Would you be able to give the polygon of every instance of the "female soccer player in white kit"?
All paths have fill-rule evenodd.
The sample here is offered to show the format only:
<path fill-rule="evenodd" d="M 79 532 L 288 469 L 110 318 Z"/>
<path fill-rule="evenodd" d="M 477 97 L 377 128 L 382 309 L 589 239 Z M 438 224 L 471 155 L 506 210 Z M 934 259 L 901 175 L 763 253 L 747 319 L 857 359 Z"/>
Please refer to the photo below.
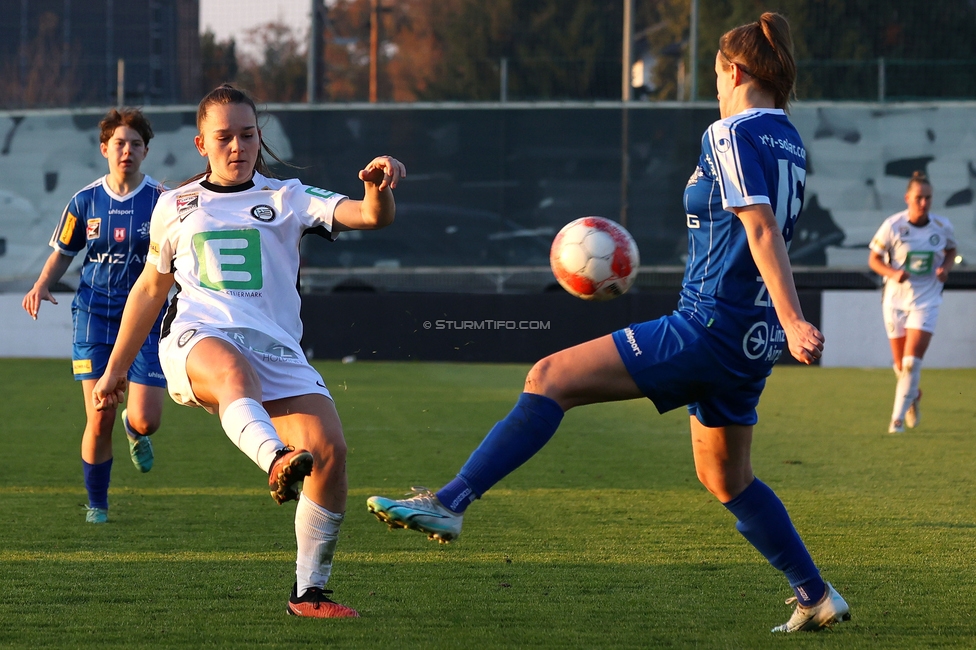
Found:
<path fill-rule="evenodd" d="M 355 610 L 330 600 L 326 587 L 347 498 L 346 451 L 341 425 L 326 384 L 305 358 L 301 348 L 300 298 L 296 288 L 299 269 L 299 242 L 303 233 L 312 229 L 333 238 L 344 230 L 380 228 L 392 223 L 396 211 L 392 190 L 405 173 L 402 163 L 388 156 L 376 157 L 358 174 L 366 189 L 362 202 L 294 180 L 268 178 L 255 105 L 246 94 L 226 84 L 209 93 L 198 105 L 196 147 L 209 162 L 205 174 L 162 196 L 151 220 L 149 259 L 127 302 L 118 339 L 106 371 L 94 389 L 93 399 L 99 408 L 109 408 L 122 397 L 127 369 L 174 281 L 178 290 L 164 319 L 159 354 L 173 400 L 218 413 L 223 428 L 234 443 L 268 474 L 271 493 L 278 503 L 299 498 L 297 483 L 305 481 L 294 519 L 298 544 L 297 579 L 286 609 L 292 615 L 325 618 L 358 616 Z"/>
<path fill-rule="evenodd" d="M 444 542 L 459 536 L 464 511 L 471 503 L 542 448 L 554 434 L 567 409 L 589 404 L 648 397 L 662 413 L 686 404 L 689 412 L 693 454 L 699 480 L 736 518 L 736 528 L 788 581 L 798 603 L 790 619 L 773 632 L 815 631 L 850 618 L 848 604 L 822 577 L 775 492 L 752 473 L 751 446 L 759 399 L 771 369 L 786 348 L 798 360 L 809 365 L 822 355 L 823 335 L 802 316 L 786 250 L 803 204 L 807 151 L 785 112 L 797 76 L 788 21 L 778 14 L 764 13 L 759 21 L 732 29 L 721 37 L 715 60 L 720 117 L 704 134 L 699 162 L 684 191 L 689 253 L 678 310 L 670 316 L 641 323 L 553 354 L 535 364 L 526 378 L 524 390 L 512 411 L 494 426 L 454 479 L 435 493 L 423 490 L 410 499 L 396 500 L 375 496 L 366 501 L 370 511 L 390 526 L 416 529 Z"/>
<path fill-rule="evenodd" d="M 898 378 L 893 409 L 888 433 L 902 433 L 906 425 L 912 429 L 919 423 L 921 393 L 919 386 L 922 361 L 935 329 L 944 285 L 954 264 L 956 245 L 953 227 L 947 218 L 930 213 L 932 187 L 925 172 L 916 171 L 909 181 L 905 197 L 907 209 L 892 215 L 884 221 L 870 243 L 869 266 L 885 279 L 882 304 L 884 321 L 892 351 L 895 373 Z"/>

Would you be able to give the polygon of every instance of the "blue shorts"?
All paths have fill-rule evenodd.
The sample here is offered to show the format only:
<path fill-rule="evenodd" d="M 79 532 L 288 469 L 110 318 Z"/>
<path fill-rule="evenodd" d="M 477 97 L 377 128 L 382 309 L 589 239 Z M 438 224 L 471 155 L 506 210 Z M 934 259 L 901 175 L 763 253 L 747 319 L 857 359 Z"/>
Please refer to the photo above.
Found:
<path fill-rule="evenodd" d="M 655 405 L 661 414 L 686 404 L 689 412 L 708 428 L 731 425 L 753 426 L 758 420 L 756 408 L 771 368 L 766 368 L 764 374 L 749 374 L 728 368 L 708 343 L 706 333 L 682 315 L 676 313 L 656 320 L 635 324 L 611 334 L 625 366 L 639 388 Z"/>
<path fill-rule="evenodd" d="M 73 344 L 72 357 L 72 365 L 75 380 L 99 379 L 105 371 L 114 344 L 100 343 L 77 343 Z M 143 345 L 129 370 L 127 377 L 130 382 L 148 386 L 165 387 L 166 383 L 159 359 L 158 352 L 158 335 L 152 334 Z"/>

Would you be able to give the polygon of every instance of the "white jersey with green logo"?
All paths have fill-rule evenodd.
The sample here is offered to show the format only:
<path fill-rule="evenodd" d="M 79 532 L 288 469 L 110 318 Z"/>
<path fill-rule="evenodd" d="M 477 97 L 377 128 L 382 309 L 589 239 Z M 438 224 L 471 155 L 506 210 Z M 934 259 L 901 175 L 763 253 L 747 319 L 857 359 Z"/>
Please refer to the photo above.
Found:
<path fill-rule="evenodd" d="M 886 219 L 870 243 L 870 249 L 885 258 L 886 262 L 895 269 L 905 269 L 909 274 L 909 279 L 900 283 L 889 280 L 885 282 L 884 299 L 885 304 L 896 309 L 922 309 L 941 305 L 943 285 L 936 276 L 936 270 L 945 261 L 945 250 L 957 248 L 952 225 L 945 217 L 930 214 L 928 223 L 923 226 L 917 226 L 909 223 L 906 209 Z"/>
<path fill-rule="evenodd" d="M 270 179 L 255 173 L 252 187 L 220 188 L 197 181 L 162 194 L 152 215 L 147 264 L 153 264 L 160 273 L 174 273 L 178 291 L 163 321 L 162 338 L 188 323 L 205 323 L 221 329 L 265 334 L 271 341 L 269 350 L 280 356 L 283 346 L 304 360 L 299 343 L 303 332 L 297 286 L 299 270 L 299 245 L 302 234 L 313 228 L 331 237 L 335 206 L 346 196 L 302 184 L 299 180 Z"/>

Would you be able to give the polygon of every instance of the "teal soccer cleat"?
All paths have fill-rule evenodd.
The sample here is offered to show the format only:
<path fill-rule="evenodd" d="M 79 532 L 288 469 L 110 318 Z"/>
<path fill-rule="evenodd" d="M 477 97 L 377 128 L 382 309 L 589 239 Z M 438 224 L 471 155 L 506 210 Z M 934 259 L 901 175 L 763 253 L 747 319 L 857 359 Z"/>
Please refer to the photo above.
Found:
<path fill-rule="evenodd" d="M 771 631 L 775 633 L 783 632 L 788 633 L 803 631 L 819 631 L 840 622 L 849 621 L 851 617 L 848 604 L 831 585 L 827 583 L 827 590 L 820 602 L 810 607 L 797 606 L 788 622 L 775 627 Z M 795 602 L 796 598 L 787 599 L 787 604 Z"/>
<path fill-rule="evenodd" d="M 136 434 L 131 431 L 126 416 L 127 410 L 122 410 L 122 419 L 128 442 L 130 455 L 133 464 L 140 472 L 144 473 L 148 472 L 152 469 L 154 462 L 154 454 L 152 444 L 149 437 Z"/>
<path fill-rule="evenodd" d="M 402 500 L 394 500 L 376 496 L 370 497 L 367 501 L 368 510 L 381 521 L 389 525 L 391 529 L 400 528 L 408 528 L 427 534 L 430 539 L 443 543 L 448 543 L 456 539 L 460 535 L 463 515 L 452 512 L 441 504 L 434 493 L 423 487 L 412 487 L 415 496 Z"/>
<path fill-rule="evenodd" d="M 107 523 L 108 517 L 108 510 L 104 508 L 99 508 L 86 506 L 86 523 L 101 524 Z"/>

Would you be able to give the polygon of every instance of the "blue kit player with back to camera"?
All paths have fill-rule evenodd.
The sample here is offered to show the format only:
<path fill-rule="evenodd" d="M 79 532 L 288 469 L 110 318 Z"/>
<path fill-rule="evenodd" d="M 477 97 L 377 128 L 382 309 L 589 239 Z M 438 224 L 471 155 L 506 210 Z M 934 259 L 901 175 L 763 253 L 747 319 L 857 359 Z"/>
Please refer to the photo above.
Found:
<path fill-rule="evenodd" d="M 678 310 L 670 316 L 638 324 L 546 357 L 532 367 L 515 408 L 494 426 L 454 479 L 435 493 L 417 487 L 414 497 L 400 500 L 373 496 L 366 502 L 370 511 L 392 527 L 413 528 L 443 542 L 459 536 L 464 511 L 473 501 L 539 451 L 554 434 L 567 409 L 588 404 L 648 397 L 661 412 L 688 405 L 694 460 L 699 481 L 737 518 L 736 528 L 790 582 L 797 605 L 789 621 L 772 629 L 774 633 L 816 630 L 850 618 L 848 604 L 829 584 L 825 583 L 778 496 L 752 473 L 751 446 L 758 404 L 767 377 L 785 348 L 801 363 L 814 363 L 822 354 L 824 336 L 802 315 L 786 251 L 805 197 L 806 153 L 801 139 L 785 113 L 796 78 L 792 39 L 786 18 L 765 12 L 759 21 L 732 29 L 721 37 L 714 62 L 721 119 L 711 125 L 703 136 L 701 157 L 684 193 L 688 234 L 688 258 Z"/>
<path fill-rule="evenodd" d="M 149 120 L 136 108 L 111 109 L 99 124 L 101 153 L 108 160 L 109 173 L 76 193 L 70 200 L 50 241 L 53 250 L 33 288 L 23 298 L 23 308 L 36 320 L 42 300 L 58 304 L 51 291 L 78 254 L 84 254 L 79 284 L 72 304 L 73 330 L 72 366 L 75 379 L 82 383 L 87 419 L 81 449 L 85 485 L 89 500 L 85 519 L 90 523 L 106 523 L 108 514 L 108 491 L 113 458 L 112 439 L 116 409 L 97 411 L 92 404 L 91 392 L 106 366 L 116 339 L 128 293 L 143 269 L 148 251 L 150 217 L 164 186 L 140 171 L 153 133 Z M 153 467 L 153 450 L 148 436 L 159 428 L 166 384 L 158 356 L 159 329 L 162 317 L 162 310 L 130 373 L 131 391 L 121 418 L 129 443 L 130 457 L 138 470 L 146 473 Z"/>

